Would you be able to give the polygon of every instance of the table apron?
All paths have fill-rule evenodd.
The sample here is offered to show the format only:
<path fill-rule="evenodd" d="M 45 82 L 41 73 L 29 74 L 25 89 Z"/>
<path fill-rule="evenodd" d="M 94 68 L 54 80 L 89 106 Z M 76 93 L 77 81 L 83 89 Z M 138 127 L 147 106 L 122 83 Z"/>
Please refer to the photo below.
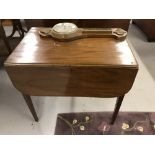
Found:
<path fill-rule="evenodd" d="M 57 66 L 49 67 L 41 66 L 37 67 L 33 66 L 32 67 L 28 66 L 15 66 L 6 66 L 6 69 L 14 86 L 20 91 L 25 94 L 36 96 L 66 96 L 101 97 L 115 97 L 123 95 L 128 92 L 131 88 L 135 79 L 138 69 L 133 67 L 107 68 L 99 66 L 91 66 L 89 67 L 85 66 L 73 67 Z"/>

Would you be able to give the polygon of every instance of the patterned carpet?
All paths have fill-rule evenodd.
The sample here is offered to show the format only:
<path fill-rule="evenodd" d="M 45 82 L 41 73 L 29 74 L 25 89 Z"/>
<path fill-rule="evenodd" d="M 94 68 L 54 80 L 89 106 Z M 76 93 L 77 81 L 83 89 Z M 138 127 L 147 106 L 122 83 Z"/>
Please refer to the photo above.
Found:
<path fill-rule="evenodd" d="M 111 112 L 94 112 L 90 113 L 68 113 L 58 114 L 57 119 L 57 121 L 55 131 L 55 135 L 154 135 L 155 133 L 155 113 L 141 112 L 120 112 L 114 125 L 109 124 L 112 114 Z"/>

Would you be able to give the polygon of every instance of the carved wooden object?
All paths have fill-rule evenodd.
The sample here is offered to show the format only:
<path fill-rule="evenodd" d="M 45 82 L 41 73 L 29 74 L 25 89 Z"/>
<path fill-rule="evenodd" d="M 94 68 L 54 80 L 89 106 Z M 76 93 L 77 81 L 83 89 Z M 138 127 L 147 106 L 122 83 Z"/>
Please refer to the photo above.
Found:
<path fill-rule="evenodd" d="M 120 28 L 78 28 L 75 24 L 71 23 L 60 23 L 58 24 L 57 24 L 51 28 L 40 29 L 39 32 L 40 36 L 45 37 L 51 37 L 59 41 L 69 41 L 77 39 L 86 38 L 104 38 L 109 37 L 114 38 L 120 40 L 124 40 L 126 38 L 127 34 L 128 33 L 124 30 Z"/>

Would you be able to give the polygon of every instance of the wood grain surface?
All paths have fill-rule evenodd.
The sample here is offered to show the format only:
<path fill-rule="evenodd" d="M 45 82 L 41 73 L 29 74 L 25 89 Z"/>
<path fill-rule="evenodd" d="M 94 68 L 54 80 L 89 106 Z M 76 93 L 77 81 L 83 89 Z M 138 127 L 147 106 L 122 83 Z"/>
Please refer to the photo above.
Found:
<path fill-rule="evenodd" d="M 118 41 L 112 38 L 91 38 L 81 39 L 69 42 L 62 42 L 56 41 L 51 38 L 41 38 L 38 33 L 39 29 L 40 28 L 32 28 L 30 31 L 24 38 L 14 51 L 7 60 L 6 64 L 10 65 L 9 64 L 13 65 L 17 64 L 40 65 L 38 64 L 45 65 L 55 65 L 66 66 L 89 65 L 100 65 L 110 67 L 124 67 L 126 66 L 133 67 L 137 66 L 137 63 L 126 41 Z"/>
<path fill-rule="evenodd" d="M 38 67 L 20 66 L 16 66 L 12 67 L 7 65 L 7 71 L 15 87 L 21 91 L 22 93 L 37 96 L 84 96 L 89 97 L 87 96 L 102 97 L 113 97 L 120 96 L 128 92 L 130 89 L 136 76 L 137 70 L 136 68 L 129 69 L 127 68 L 114 68 L 94 67 L 87 67 L 83 66 L 79 67 Z"/>
<path fill-rule="evenodd" d="M 61 42 L 55 41 L 50 38 L 41 38 L 38 33 L 39 28 L 32 28 L 22 41 L 14 51 L 9 57 L 5 63 L 6 69 L 15 87 L 24 94 L 40 96 L 81 96 L 104 97 L 112 97 L 121 96 L 128 92 L 132 86 L 138 70 L 138 65 L 126 41 L 119 42 L 114 39 L 106 38 L 90 38 L 77 40 L 70 42 Z"/>

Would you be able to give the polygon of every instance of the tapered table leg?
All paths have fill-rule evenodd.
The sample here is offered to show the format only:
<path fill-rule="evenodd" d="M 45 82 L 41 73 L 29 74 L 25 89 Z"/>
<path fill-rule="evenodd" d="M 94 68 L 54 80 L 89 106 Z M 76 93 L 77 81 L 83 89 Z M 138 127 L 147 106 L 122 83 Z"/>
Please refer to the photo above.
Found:
<path fill-rule="evenodd" d="M 124 97 L 124 96 L 124 95 L 117 98 L 115 107 L 112 117 L 111 124 L 115 124 L 114 123 L 116 119 L 121 105 Z"/>
<path fill-rule="evenodd" d="M 34 107 L 30 96 L 28 95 L 22 94 L 31 112 L 31 113 L 33 116 L 36 122 L 37 121 L 38 123 L 38 116 L 37 115 Z"/>

